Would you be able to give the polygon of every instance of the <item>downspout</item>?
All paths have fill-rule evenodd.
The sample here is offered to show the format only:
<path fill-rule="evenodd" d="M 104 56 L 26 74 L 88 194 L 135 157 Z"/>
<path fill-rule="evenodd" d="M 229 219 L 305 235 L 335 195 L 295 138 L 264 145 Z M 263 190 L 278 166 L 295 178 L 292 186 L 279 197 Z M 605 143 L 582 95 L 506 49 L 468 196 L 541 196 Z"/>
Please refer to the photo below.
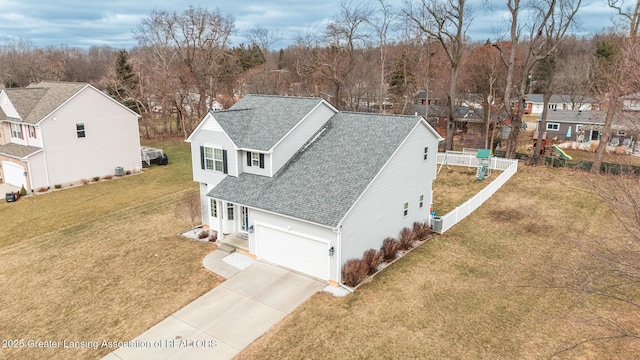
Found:
<path fill-rule="evenodd" d="M 342 250 L 341 231 L 342 226 L 341 224 L 337 227 L 332 230 L 336 235 L 336 259 L 340 259 L 342 258 L 341 254 Z M 341 281 L 341 266 L 340 261 L 336 260 L 336 273 L 338 281 L 338 287 L 345 289 L 352 293 L 354 290 L 344 285 Z"/>
<path fill-rule="evenodd" d="M 46 155 L 45 139 L 43 131 L 40 132 L 41 137 L 42 149 L 43 149 L 42 153 L 43 153 L 44 166 L 46 182 L 47 187 L 50 189 L 50 180 L 48 170 L 48 163 Z M 37 132 L 37 128 L 43 129 L 40 127 L 33 126 L 35 127 Z M 55 118 L 52 119 L 55 120 Z"/>
<path fill-rule="evenodd" d="M 32 194 L 34 193 L 33 180 L 31 170 L 31 166 L 30 162 L 28 158 L 26 158 L 27 167 L 27 171 L 29 179 L 29 184 L 28 184 L 31 189 Z"/>

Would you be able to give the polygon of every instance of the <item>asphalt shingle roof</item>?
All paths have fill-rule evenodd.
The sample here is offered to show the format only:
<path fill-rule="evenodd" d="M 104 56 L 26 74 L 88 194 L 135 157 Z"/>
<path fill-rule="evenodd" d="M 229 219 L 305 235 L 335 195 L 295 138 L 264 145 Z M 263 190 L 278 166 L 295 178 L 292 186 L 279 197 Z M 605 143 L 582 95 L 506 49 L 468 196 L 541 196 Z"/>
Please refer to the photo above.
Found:
<path fill-rule="evenodd" d="M 584 123 L 603 124 L 606 114 L 602 112 L 593 110 L 594 111 L 588 110 L 583 111 L 577 110 L 552 110 L 547 112 L 547 122 L 577 123 Z M 542 115 L 538 115 L 538 121 L 540 121 Z"/>
<path fill-rule="evenodd" d="M 316 98 L 309 98 L 257 95 L 247 95 L 228 110 L 212 112 L 211 114 L 238 147 L 264 151 L 268 151 L 281 139 L 301 120 L 322 101 Z"/>
<path fill-rule="evenodd" d="M 418 116 L 406 116 L 354 113 L 343 112 L 334 115 L 318 133 L 314 141 L 309 142 L 281 169 L 272 178 L 244 173 L 237 177 L 228 176 L 208 193 L 211 197 L 290 216 L 329 226 L 337 226 L 348 211 L 417 123 L 422 119 Z"/>
<path fill-rule="evenodd" d="M 8 143 L 0 146 L 0 155 L 4 155 L 20 159 L 26 157 L 35 153 L 43 149 L 38 147 L 22 145 L 13 143 Z"/>
<path fill-rule="evenodd" d="M 41 82 L 37 84 L 32 84 L 25 88 L 14 88 L 4 89 L 11 102 L 24 122 L 33 124 L 37 123 L 76 93 L 86 86 L 86 83 L 56 82 Z"/>

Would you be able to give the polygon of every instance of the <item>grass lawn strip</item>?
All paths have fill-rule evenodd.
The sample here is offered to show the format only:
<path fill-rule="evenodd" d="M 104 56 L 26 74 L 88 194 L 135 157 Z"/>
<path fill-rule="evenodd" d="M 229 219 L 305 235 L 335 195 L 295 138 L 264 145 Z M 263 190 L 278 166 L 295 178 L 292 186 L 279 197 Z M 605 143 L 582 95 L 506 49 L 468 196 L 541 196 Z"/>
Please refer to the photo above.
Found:
<path fill-rule="evenodd" d="M 190 160 L 188 145 L 177 141 L 169 141 L 161 145 L 173 160 L 168 167 L 152 167 L 143 174 L 23 199 L 13 204 L 0 204 L 0 215 L 12 219 L 9 225 L 0 229 L 0 320 L 0 338 L 48 341 L 128 341 L 218 284 L 220 280 L 202 268 L 201 259 L 213 249 L 209 244 L 186 240 L 176 235 L 189 226 L 186 222 L 175 218 L 173 210 L 182 193 L 195 187 L 190 180 Z M 2 359 L 63 359 L 74 358 L 95 359 L 105 355 L 114 349 L 21 349 L 0 349 Z"/>
<path fill-rule="evenodd" d="M 633 308 L 602 300 L 586 300 L 579 294 L 549 287 L 556 275 L 571 274 L 574 266 L 583 264 L 590 259 L 581 249 L 590 247 L 592 239 L 615 239 L 624 235 L 621 229 L 607 225 L 614 221 L 613 216 L 582 184 L 585 172 L 521 166 L 516 175 L 479 209 L 443 235 L 431 240 L 389 267 L 353 294 L 344 298 L 336 298 L 323 294 L 316 295 L 243 351 L 237 359 L 298 359 L 355 358 L 386 359 L 390 358 L 523 359 L 546 358 L 569 345 L 607 332 L 588 320 L 598 313 L 638 322 Z M 559 359 L 588 358 L 630 359 L 640 353 L 640 342 L 627 340 L 613 340 L 602 343 L 591 343 L 560 354 Z"/>

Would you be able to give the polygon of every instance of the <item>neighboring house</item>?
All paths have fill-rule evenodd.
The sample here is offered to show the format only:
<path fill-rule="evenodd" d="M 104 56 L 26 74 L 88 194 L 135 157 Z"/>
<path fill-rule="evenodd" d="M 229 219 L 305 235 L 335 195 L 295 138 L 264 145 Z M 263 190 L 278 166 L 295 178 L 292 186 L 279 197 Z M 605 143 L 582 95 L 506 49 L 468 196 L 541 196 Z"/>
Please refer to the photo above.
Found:
<path fill-rule="evenodd" d="M 592 99 L 578 95 L 552 95 L 548 104 L 548 110 L 596 110 L 595 105 Z M 537 115 L 541 114 L 544 107 L 543 94 L 525 94 L 526 99 L 524 113 L 527 114 Z"/>
<path fill-rule="evenodd" d="M 626 111 L 640 111 L 640 93 L 634 93 L 622 97 L 623 103 L 623 110 Z"/>
<path fill-rule="evenodd" d="M 30 191 L 89 178 L 114 174 L 116 166 L 133 171 L 141 167 L 137 114 L 87 83 L 43 82 L 23 88 L 0 89 L 0 175 L 3 182 L 16 186 L 23 186 Z"/>
<path fill-rule="evenodd" d="M 429 208 L 432 202 L 431 184 L 436 175 L 436 153 L 441 136 L 420 116 L 406 116 L 340 112 L 323 99 L 252 95 L 247 95 L 230 109 L 208 113 L 186 141 L 191 143 L 194 179 L 201 186 L 203 225 L 221 234 L 239 233 L 247 239 L 245 249 L 252 256 L 331 282 L 341 282 L 341 266 L 349 259 L 360 258 L 366 249 L 379 249 L 385 237 L 395 237 L 402 228 L 416 221 L 429 221 Z"/>
<path fill-rule="evenodd" d="M 552 138 L 557 136 L 559 141 L 572 141 L 587 142 L 593 140 L 600 140 L 606 114 L 600 111 L 565 110 L 547 111 L 547 124 L 543 132 L 546 132 L 548 138 Z M 618 137 L 622 140 L 632 135 L 630 131 L 621 121 L 614 119 L 612 126 L 612 138 Z M 536 130 L 539 130 L 541 117 L 539 115 Z"/>

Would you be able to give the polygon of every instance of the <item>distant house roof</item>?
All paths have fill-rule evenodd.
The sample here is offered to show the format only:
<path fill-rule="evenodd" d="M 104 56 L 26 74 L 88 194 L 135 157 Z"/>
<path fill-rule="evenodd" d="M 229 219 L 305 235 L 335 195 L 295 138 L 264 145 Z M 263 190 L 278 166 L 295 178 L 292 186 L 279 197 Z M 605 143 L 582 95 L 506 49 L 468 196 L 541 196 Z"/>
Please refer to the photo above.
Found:
<path fill-rule="evenodd" d="M 38 122 L 62 104 L 88 84 L 84 83 L 56 82 L 41 82 L 37 84 L 32 84 L 24 88 L 14 88 L 4 89 L 11 102 L 24 122 L 34 124 Z"/>
<path fill-rule="evenodd" d="M 333 116 L 321 130 L 271 178 L 244 173 L 237 177 L 228 176 L 209 192 L 208 196 L 297 218 L 332 227 L 337 226 L 352 206 L 415 126 L 422 120 L 422 116 L 405 116 L 341 112 Z M 437 134 L 434 129 L 430 128 L 433 134 Z"/>
<path fill-rule="evenodd" d="M 281 139 L 300 121 L 323 101 L 317 98 L 306 98 L 262 95 L 247 95 L 228 110 L 216 111 L 210 113 L 231 139 L 238 147 L 264 151 L 268 151 Z"/>
<path fill-rule="evenodd" d="M 596 111 L 566 110 L 554 110 L 552 111 L 548 111 L 547 116 L 547 122 L 577 123 L 592 124 L 603 124 L 606 114 L 600 111 Z M 538 121 L 542 120 L 541 119 L 542 115 L 538 115 Z"/>
<path fill-rule="evenodd" d="M 0 155 L 3 155 L 19 159 L 22 159 L 29 156 L 34 154 L 42 150 L 42 148 L 31 146 L 22 145 L 13 143 L 8 143 L 0 146 Z"/>
<path fill-rule="evenodd" d="M 553 94 L 550 99 L 550 103 L 562 103 L 571 104 L 573 103 L 588 104 L 593 102 L 593 99 L 579 95 L 573 95 L 561 94 L 559 95 Z M 543 103 L 543 94 L 526 94 L 525 96 L 528 101 L 538 103 Z"/>

